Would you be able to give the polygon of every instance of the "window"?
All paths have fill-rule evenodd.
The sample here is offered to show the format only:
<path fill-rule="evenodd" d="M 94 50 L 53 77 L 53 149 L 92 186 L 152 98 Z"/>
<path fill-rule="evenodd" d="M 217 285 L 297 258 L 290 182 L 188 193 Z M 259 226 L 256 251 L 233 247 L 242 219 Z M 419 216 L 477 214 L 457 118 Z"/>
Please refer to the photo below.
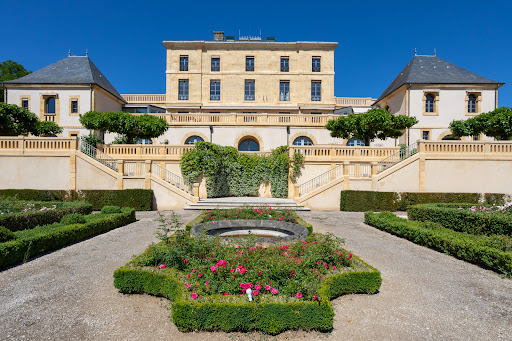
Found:
<path fill-rule="evenodd" d="M 422 139 L 425 140 L 429 140 L 429 131 L 422 131 Z"/>
<path fill-rule="evenodd" d="M 198 142 L 202 142 L 205 140 L 199 136 L 191 136 L 186 139 L 185 144 L 196 144 Z"/>
<path fill-rule="evenodd" d="M 55 114 L 55 97 L 48 97 L 45 102 L 45 113 L 50 114 Z"/>
<path fill-rule="evenodd" d="M 479 141 L 480 140 L 480 136 L 478 135 L 474 135 L 473 137 L 473 141 Z"/>
<path fill-rule="evenodd" d="M 434 103 L 435 101 L 435 97 L 434 95 L 429 93 L 429 94 L 426 95 L 425 106 L 425 112 L 430 113 L 434 113 L 435 111 Z"/>
<path fill-rule="evenodd" d="M 238 150 L 241 151 L 259 151 L 259 144 L 255 139 L 251 138 L 245 138 L 239 143 Z"/>
<path fill-rule="evenodd" d="M 188 63 L 189 61 L 188 56 L 180 56 L 180 71 L 188 71 Z"/>
<path fill-rule="evenodd" d="M 255 81 L 253 80 L 245 80 L 245 100 L 248 101 L 254 101 L 255 99 Z"/>
<path fill-rule="evenodd" d="M 178 100 L 188 100 L 189 98 L 189 80 L 179 80 L 179 93 Z"/>
<path fill-rule="evenodd" d="M 313 145 L 313 141 L 308 137 L 304 136 L 300 136 L 293 141 L 293 145 L 302 146 L 311 146 Z"/>
<path fill-rule="evenodd" d="M 246 71 L 254 71 L 254 57 L 246 57 Z"/>
<path fill-rule="evenodd" d="M 210 83 L 210 100 L 213 101 L 220 101 L 220 80 L 211 80 Z"/>
<path fill-rule="evenodd" d="M 150 145 L 154 144 L 153 143 L 151 139 L 148 139 L 136 138 L 135 141 L 136 144 Z"/>
<path fill-rule="evenodd" d="M 281 72 L 289 72 L 289 57 L 281 57 L 280 68 Z"/>
<path fill-rule="evenodd" d="M 280 81 L 280 101 L 289 101 L 290 99 L 290 82 L 288 81 Z"/>
<path fill-rule="evenodd" d="M 212 72 L 216 72 L 220 71 L 220 58 L 218 57 L 212 57 L 211 60 L 211 70 Z"/>
<path fill-rule="evenodd" d="M 321 101 L 321 81 L 312 81 L 311 84 L 311 100 L 314 101 Z"/>
<path fill-rule="evenodd" d="M 319 57 L 313 57 L 312 60 L 312 72 L 320 72 L 321 70 L 321 58 Z"/>
<path fill-rule="evenodd" d="M 365 146 L 365 145 L 364 141 L 355 138 L 352 138 L 347 142 L 347 146 Z"/>
<path fill-rule="evenodd" d="M 469 94 L 468 97 L 468 113 L 476 113 L 477 111 L 477 107 L 476 105 L 477 101 L 477 97 L 473 94 Z"/>
<path fill-rule="evenodd" d="M 24 98 L 21 100 L 22 108 L 29 110 L 29 100 Z"/>
<path fill-rule="evenodd" d="M 78 113 L 78 100 L 76 99 L 71 99 L 71 106 L 70 104 L 71 113 L 76 114 Z"/>

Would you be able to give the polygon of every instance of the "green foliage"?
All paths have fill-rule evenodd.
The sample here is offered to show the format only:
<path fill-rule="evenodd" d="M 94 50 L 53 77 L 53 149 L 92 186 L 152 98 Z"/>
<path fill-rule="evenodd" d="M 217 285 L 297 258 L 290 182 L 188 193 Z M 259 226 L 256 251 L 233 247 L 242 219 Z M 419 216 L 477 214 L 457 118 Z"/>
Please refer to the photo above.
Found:
<path fill-rule="evenodd" d="M 121 213 L 121 208 L 118 206 L 105 206 L 101 209 L 101 213 L 108 214 Z"/>
<path fill-rule="evenodd" d="M 0 191 L 0 199 L 5 198 L 14 197 L 20 200 L 45 201 L 73 201 L 80 200 L 85 201 L 93 206 L 93 210 L 100 210 L 105 206 L 113 205 L 121 207 L 127 207 L 136 209 L 138 211 L 148 211 L 152 210 L 153 198 L 153 191 L 149 189 L 104 190 L 94 190 L 72 191 L 56 190 L 6 189 Z"/>
<path fill-rule="evenodd" d="M 480 193 L 424 193 L 402 192 L 389 192 L 359 191 L 348 190 L 346 191 L 341 191 L 340 211 L 353 211 L 362 212 L 370 210 L 373 211 L 405 211 L 408 206 L 412 205 L 428 203 L 474 203 L 479 201 L 480 197 Z M 496 204 L 504 201 L 504 194 L 485 194 L 485 204 Z"/>
<path fill-rule="evenodd" d="M 0 226 L 0 243 L 6 242 L 11 240 L 15 239 L 15 234 L 10 230 L 2 226 Z"/>
<path fill-rule="evenodd" d="M 195 148 L 185 153 L 182 158 L 180 164 L 183 176 L 190 183 L 197 182 L 202 175 L 206 177 L 208 197 L 241 196 L 256 196 L 261 182 L 269 181 L 271 186 L 271 192 L 274 197 L 286 198 L 288 194 L 288 182 L 290 162 L 294 163 L 292 169 L 291 180 L 294 181 L 299 172 L 304 159 L 300 153 L 295 153 L 293 161 L 288 156 L 288 147 L 283 146 L 273 150 L 271 156 L 263 156 L 239 153 L 234 147 L 226 147 L 206 142 L 200 142 L 195 144 Z"/>
<path fill-rule="evenodd" d="M 156 116 L 145 114 L 136 116 L 129 113 L 121 112 L 105 112 L 101 113 L 96 111 L 90 111 L 80 115 L 80 122 L 85 128 L 100 131 L 117 133 L 125 135 L 128 143 L 133 143 L 134 138 L 148 139 L 160 136 L 169 128 L 166 120 Z"/>
<path fill-rule="evenodd" d="M 157 238 L 167 244 L 169 243 L 171 238 L 172 234 L 177 233 L 181 228 L 183 224 L 179 220 L 179 216 L 175 212 L 171 212 L 171 217 L 167 218 L 159 212 L 158 213 L 159 218 L 155 219 L 159 222 L 159 227 L 156 233 Z"/>
<path fill-rule="evenodd" d="M 378 108 L 372 108 L 365 113 L 355 114 L 350 114 L 346 116 L 341 116 L 337 119 L 331 120 L 327 123 L 326 128 L 331 131 L 331 136 L 339 138 L 348 139 L 353 137 L 365 141 L 365 145 L 369 146 L 371 141 L 376 138 L 385 139 L 389 137 L 393 138 L 397 138 L 403 135 L 403 131 L 415 125 L 418 121 L 416 118 L 402 115 L 395 115 L 388 113 L 386 109 Z"/>
<path fill-rule="evenodd" d="M 14 61 L 10 60 L 6 60 L 0 64 L 0 84 L 4 81 L 14 80 L 15 79 L 20 78 L 31 73 L 31 71 L 27 71 L 22 65 Z M 0 85 L 0 102 L 4 102 L 4 87 Z"/>
<path fill-rule="evenodd" d="M 451 229 L 442 227 L 440 224 L 429 222 L 409 221 L 398 217 L 390 212 L 384 212 L 376 214 L 371 212 L 365 212 L 365 223 L 379 229 L 409 240 L 417 244 L 425 246 L 443 252 L 447 253 L 456 257 L 497 271 L 509 276 L 512 276 L 512 251 L 510 251 L 511 240 L 504 236 L 492 236 L 474 235 L 462 232 L 457 232 Z"/>
<path fill-rule="evenodd" d="M 490 112 L 484 113 L 466 120 L 455 120 L 450 123 L 450 128 L 454 137 L 459 138 L 465 136 L 477 136 L 482 133 L 490 137 L 494 137 L 498 140 L 508 140 L 512 139 L 512 108 L 508 107 L 501 107 Z"/>
<path fill-rule="evenodd" d="M 80 214 L 76 213 L 66 214 L 61 220 L 61 223 L 66 224 L 82 224 L 86 222 L 86 220 L 84 216 Z"/>
<path fill-rule="evenodd" d="M 120 134 L 119 135 L 115 137 L 114 142 L 113 140 L 112 144 L 128 144 L 128 139 L 126 135 Z"/>
<path fill-rule="evenodd" d="M 36 233 L 24 233 L 25 231 L 16 232 L 17 238 L 0 244 L 0 268 L 17 264 L 31 257 L 36 256 L 51 251 L 59 249 L 70 244 L 75 243 L 92 236 L 106 232 L 135 221 L 135 211 L 131 209 L 123 209 L 123 213 L 109 215 L 100 219 L 95 219 L 83 224 L 64 225 L 60 224 L 54 228 L 41 227 L 37 229 Z"/>
<path fill-rule="evenodd" d="M 88 134 L 90 135 L 85 135 L 81 136 L 81 139 L 86 143 L 94 147 L 97 147 L 99 143 L 100 144 L 103 144 L 104 142 L 104 141 L 99 135 L 95 134 Z"/>
<path fill-rule="evenodd" d="M 37 130 L 37 134 L 33 134 L 35 135 L 45 137 L 51 137 L 55 136 L 63 131 L 63 129 L 54 122 L 52 121 L 41 121 L 39 122 L 38 123 Z"/>
<path fill-rule="evenodd" d="M 36 135 L 38 134 L 39 120 L 37 116 L 28 110 L 13 104 L 0 103 L 0 135 L 5 136 L 13 136 L 24 135 L 31 133 Z"/>
<path fill-rule="evenodd" d="M 42 210 L 31 211 L 7 214 L 0 215 L 0 224 L 12 231 L 16 231 L 33 228 L 39 225 L 45 225 L 60 221 L 66 215 L 71 213 L 88 214 L 92 211 L 92 207 L 90 204 L 83 202 L 71 202 L 57 203 L 45 202 Z"/>
<path fill-rule="evenodd" d="M 416 205 L 408 207 L 407 211 L 409 219 L 420 221 L 430 221 L 438 223 L 447 228 L 462 232 L 479 235 L 503 235 L 512 236 L 512 214 L 495 212 L 494 213 L 478 212 L 473 212 L 467 209 L 467 205 L 424 204 L 422 205 Z"/>

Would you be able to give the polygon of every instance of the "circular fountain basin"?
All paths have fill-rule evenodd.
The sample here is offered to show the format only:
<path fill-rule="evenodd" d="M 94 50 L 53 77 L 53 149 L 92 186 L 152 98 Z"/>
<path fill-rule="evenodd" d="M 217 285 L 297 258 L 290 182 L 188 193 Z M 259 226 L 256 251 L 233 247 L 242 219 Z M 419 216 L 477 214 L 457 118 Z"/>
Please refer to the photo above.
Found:
<path fill-rule="evenodd" d="M 212 236 L 218 235 L 227 239 L 233 239 L 250 235 L 260 236 L 256 241 L 266 243 L 285 242 L 298 239 L 305 239 L 309 234 L 308 229 L 301 225 L 292 223 L 270 220 L 225 220 L 221 221 L 215 221 L 203 223 L 193 226 L 190 231 L 191 237 L 196 237 L 204 234 Z"/>

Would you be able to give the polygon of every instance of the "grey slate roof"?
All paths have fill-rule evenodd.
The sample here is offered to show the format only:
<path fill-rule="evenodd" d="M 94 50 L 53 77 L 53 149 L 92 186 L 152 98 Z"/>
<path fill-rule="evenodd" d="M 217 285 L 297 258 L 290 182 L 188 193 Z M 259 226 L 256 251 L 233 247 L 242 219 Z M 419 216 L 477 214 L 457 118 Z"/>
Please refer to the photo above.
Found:
<path fill-rule="evenodd" d="M 416 55 L 412 59 L 381 95 L 374 103 L 374 105 L 387 96 L 405 84 L 500 84 L 504 84 L 480 76 L 444 60 L 436 56 L 432 56 Z"/>
<path fill-rule="evenodd" d="M 99 86 L 119 99 L 126 102 L 123 98 L 88 57 L 84 56 L 70 56 L 59 61 L 23 77 L 14 80 L 3 82 L 9 84 L 94 84 Z"/>

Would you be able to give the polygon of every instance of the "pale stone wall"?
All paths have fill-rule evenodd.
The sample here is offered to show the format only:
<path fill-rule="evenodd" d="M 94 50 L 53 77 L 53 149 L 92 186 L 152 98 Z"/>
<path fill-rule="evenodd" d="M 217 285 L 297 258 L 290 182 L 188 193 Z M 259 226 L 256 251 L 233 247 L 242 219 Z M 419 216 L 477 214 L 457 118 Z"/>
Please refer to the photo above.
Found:
<path fill-rule="evenodd" d="M 88 157 L 83 158 L 76 156 L 76 190 L 118 190 L 118 182 L 117 178 L 106 172 L 97 165 L 97 161 L 88 159 Z"/>
<path fill-rule="evenodd" d="M 96 87 L 94 91 L 94 110 L 99 112 L 112 111 L 122 111 L 122 104 L 120 101 L 104 90 Z"/>
<path fill-rule="evenodd" d="M 2 174 L 0 184 L 0 189 L 37 189 L 60 190 L 68 190 L 70 187 L 70 157 L 49 157 L 27 156 L 1 156 L 0 165 L 0 174 Z"/>

